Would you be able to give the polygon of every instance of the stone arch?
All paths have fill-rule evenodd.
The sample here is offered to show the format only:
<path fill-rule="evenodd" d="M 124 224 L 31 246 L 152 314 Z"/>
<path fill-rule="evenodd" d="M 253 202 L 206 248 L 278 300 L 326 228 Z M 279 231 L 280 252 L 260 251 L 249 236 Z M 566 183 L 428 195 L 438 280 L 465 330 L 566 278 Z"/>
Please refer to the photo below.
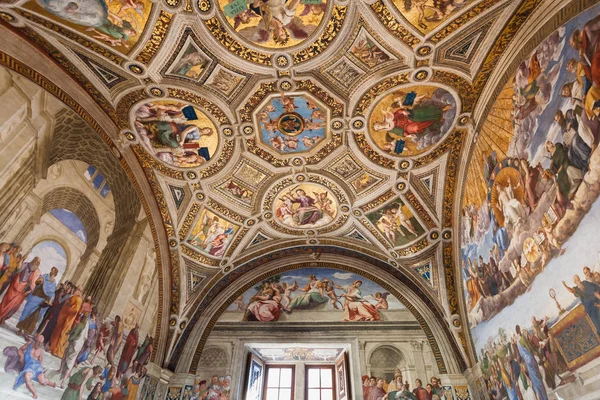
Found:
<path fill-rule="evenodd" d="M 379 377 L 383 377 L 388 383 L 394 376 L 394 370 L 397 368 L 401 368 L 406 362 L 403 352 L 395 346 L 391 345 L 380 345 L 371 350 L 367 358 L 367 362 L 372 375 Z"/>
<path fill-rule="evenodd" d="M 90 128 L 88 124 L 70 109 L 63 109 L 56 114 L 55 127 L 49 153 L 49 166 L 64 160 L 78 160 L 97 167 L 102 173 L 106 181 L 110 185 L 114 200 L 116 213 L 114 231 L 135 220 L 140 210 L 140 202 L 134 187 L 119 162 L 97 134 Z"/>
<path fill-rule="evenodd" d="M 80 219 L 86 229 L 87 237 L 87 245 L 86 250 L 81 258 L 86 259 L 89 255 L 97 246 L 100 234 L 100 220 L 96 208 L 89 198 L 82 192 L 77 189 L 69 187 L 59 187 L 46 194 L 42 201 L 40 216 L 54 209 L 62 208 L 72 212 Z"/>
<path fill-rule="evenodd" d="M 67 262 L 66 268 L 68 268 L 70 264 L 72 257 L 70 249 L 68 244 L 61 238 L 57 236 L 53 235 L 43 235 L 36 238 L 31 247 L 32 249 L 39 244 L 46 241 L 51 241 L 56 243 L 62 247 L 65 252 L 66 256 L 66 264 Z"/>
<path fill-rule="evenodd" d="M 229 362 L 229 358 L 225 350 L 218 346 L 211 346 L 204 350 L 202 354 L 199 361 L 199 367 L 208 368 L 226 368 Z"/>
<path fill-rule="evenodd" d="M 246 263 L 222 278 L 206 295 L 190 318 L 170 356 L 169 368 L 181 372 L 194 371 L 212 328 L 220 316 L 235 298 L 259 282 L 274 274 L 301 268 L 335 268 L 345 270 L 362 276 L 378 284 L 400 300 L 412 313 L 416 318 L 427 337 L 440 373 L 462 373 L 467 366 L 443 313 L 427 295 L 408 277 L 399 270 L 379 260 L 347 249 L 323 246 L 316 248 L 301 247 L 272 253 Z M 321 251 L 320 262 L 306 262 L 309 252 Z M 196 348 L 195 353 L 183 351 L 191 347 Z"/>

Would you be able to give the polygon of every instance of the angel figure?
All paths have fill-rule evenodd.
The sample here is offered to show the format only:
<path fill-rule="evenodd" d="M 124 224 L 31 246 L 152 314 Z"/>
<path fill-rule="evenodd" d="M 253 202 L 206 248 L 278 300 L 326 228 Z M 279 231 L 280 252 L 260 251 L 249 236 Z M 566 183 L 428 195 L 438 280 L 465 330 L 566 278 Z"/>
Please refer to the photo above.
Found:
<path fill-rule="evenodd" d="M 276 150 L 284 151 L 285 146 L 284 141 L 284 139 L 280 136 L 274 136 L 276 137 L 271 137 L 269 140 L 269 142 L 273 148 L 278 149 Z"/>
<path fill-rule="evenodd" d="M 377 301 L 377 302 L 375 306 L 376 309 L 383 309 L 385 310 L 389 308 L 389 303 L 388 305 L 387 297 L 391 294 L 388 292 L 376 292 L 373 296 Z"/>
<path fill-rule="evenodd" d="M 294 137 L 286 137 L 284 140 L 285 147 L 285 151 L 289 151 L 288 150 L 292 151 L 297 149 L 299 141 L 298 138 Z"/>
<path fill-rule="evenodd" d="M 301 0 L 255 0 L 248 6 L 252 11 L 262 18 L 258 25 L 241 29 L 239 33 L 247 39 L 259 43 L 269 42 L 270 36 L 275 43 L 279 45 L 284 46 L 288 43 L 290 36 L 294 39 L 306 39 L 317 27 L 310 25 L 305 25 L 300 18 L 295 15 L 296 11 L 300 4 Z"/>
<path fill-rule="evenodd" d="M 308 130 L 316 130 L 324 128 L 326 122 L 322 121 L 314 121 L 311 119 L 304 119 L 304 128 Z"/>
<path fill-rule="evenodd" d="M 336 211 L 332 208 L 333 202 L 328 196 L 328 192 L 316 193 L 318 192 L 313 192 L 315 196 L 317 204 L 318 204 L 321 210 L 322 210 L 332 217 L 334 216 L 335 212 Z"/>
<path fill-rule="evenodd" d="M 236 311 L 245 311 L 247 305 L 246 305 L 243 299 L 243 296 L 239 296 L 234 302 L 234 303 L 236 307 Z"/>
<path fill-rule="evenodd" d="M 296 106 L 294 103 L 294 98 L 290 96 L 287 96 L 283 93 L 281 93 L 281 103 L 283 106 L 285 112 L 295 112 Z"/>
<path fill-rule="evenodd" d="M 291 303 L 291 293 L 297 290 L 299 287 L 296 281 L 291 285 L 289 285 L 285 282 L 282 283 L 282 284 L 284 291 L 283 296 L 281 302 L 282 309 L 286 311 L 290 311 L 290 309 L 286 307 Z"/>

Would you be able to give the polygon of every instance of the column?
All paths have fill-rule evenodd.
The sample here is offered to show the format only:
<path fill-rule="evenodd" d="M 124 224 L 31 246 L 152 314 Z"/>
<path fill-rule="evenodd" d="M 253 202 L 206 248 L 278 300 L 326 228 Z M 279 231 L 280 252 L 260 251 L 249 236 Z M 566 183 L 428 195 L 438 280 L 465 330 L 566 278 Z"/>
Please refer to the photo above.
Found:
<path fill-rule="evenodd" d="M 410 344 L 413 352 L 413 356 L 415 364 L 415 370 L 416 378 L 421 379 L 424 383 L 427 379 L 427 376 L 425 368 L 425 364 L 423 352 L 423 342 L 419 341 L 411 341 Z"/>
<path fill-rule="evenodd" d="M 106 246 L 102 252 L 99 260 L 90 278 L 86 284 L 85 293 L 91 296 L 95 300 L 99 312 L 104 315 L 108 315 L 112 309 L 116 298 L 133 257 L 142 237 L 145 228 L 148 220 L 144 219 L 122 226 L 109 237 Z"/>

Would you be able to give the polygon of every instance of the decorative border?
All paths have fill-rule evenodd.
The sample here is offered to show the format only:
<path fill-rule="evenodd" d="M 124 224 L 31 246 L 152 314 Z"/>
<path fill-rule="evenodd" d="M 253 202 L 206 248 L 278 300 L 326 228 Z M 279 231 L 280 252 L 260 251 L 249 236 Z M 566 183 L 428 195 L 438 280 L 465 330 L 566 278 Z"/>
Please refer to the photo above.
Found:
<path fill-rule="evenodd" d="M 370 6 L 379 20 L 389 32 L 391 34 L 412 48 L 413 48 L 422 41 L 407 30 L 405 27 L 405 23 L 397 20 L 384 3 L 383 0 L 378 0 Z"/>
<path fill-rule="evenodd" d="M 137 55 L 136 60 L 147 66 L 150 63 L 157 53 L 169 29 L 173 15 L 162 10 L 161 11 L 159 16 L 156 21 L 150 38 L 146 42 L 141 52 Z"/>
<path fill-rule="evenodd" d="M 332 13 L 327 24 L 327 26 L 322 35 L 314 42 L 307 47 L 299 51 L 292 54 L 293 62 L 296 65 L 309 60 L 317 56 L 325 50 L 336 37 L 341 29 L 347 12 L 348 7 L 344 6 L 334 5 Z"/>
<path fill-rule="evenodd" d="M 465 26 L 474 19 L 480 17 L 485 11 L 498 4 L 498 0 L 484 0 L 456 18 L 442 29 L 431 36 L 428 40 L 435 44 L 436 44 L 443 40 L 457 30 Z"/>

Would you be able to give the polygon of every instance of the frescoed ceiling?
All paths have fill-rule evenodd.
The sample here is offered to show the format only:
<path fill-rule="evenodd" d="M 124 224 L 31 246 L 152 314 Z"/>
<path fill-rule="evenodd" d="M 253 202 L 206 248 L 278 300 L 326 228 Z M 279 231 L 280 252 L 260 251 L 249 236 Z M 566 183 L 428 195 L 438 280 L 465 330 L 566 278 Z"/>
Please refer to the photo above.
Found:
<path fill-rule="evenodd" d="M 465 319 L 461 312 L 459 277 L 454 271 L 455 206 L 462 156 L 473 129 L 478 101 L 507 46 L 542 0 L 464 0 L 442 1 L 360 0 L 286 1 L 287 13 L 276 15 L 279 1 L 207 0 L 28 0 L 11 0 L 0 5 L 2 31 L 34 45 L 40 61 L 22 56 L 16 48 L 2 47 L 2 63 L 44 85 L 89 122 L 89 108 L 98 107 L 105 116 L 93 126 L 132 169 L 147 210 L 152 214 L 162 281 L 160 306 L 162 322 L 158 360 L 170 368 L 177 369 L 188 339 L 202 347 L 201 333 L 191 333 L 215 297 L 253 268 L 272 261 L 285 263 L 285 257 L 306 256 L 305 262 L 331 262 L 358 254 L 388 267 L 426 301 L 447 330 L 461 358 L 472 359 Z M 71 99 L 50 71 L 36 75 L 36 66 L 51 61 L 60 68 L 55 77 L 67 73 L 89 97 L 84 102 Z"/>

